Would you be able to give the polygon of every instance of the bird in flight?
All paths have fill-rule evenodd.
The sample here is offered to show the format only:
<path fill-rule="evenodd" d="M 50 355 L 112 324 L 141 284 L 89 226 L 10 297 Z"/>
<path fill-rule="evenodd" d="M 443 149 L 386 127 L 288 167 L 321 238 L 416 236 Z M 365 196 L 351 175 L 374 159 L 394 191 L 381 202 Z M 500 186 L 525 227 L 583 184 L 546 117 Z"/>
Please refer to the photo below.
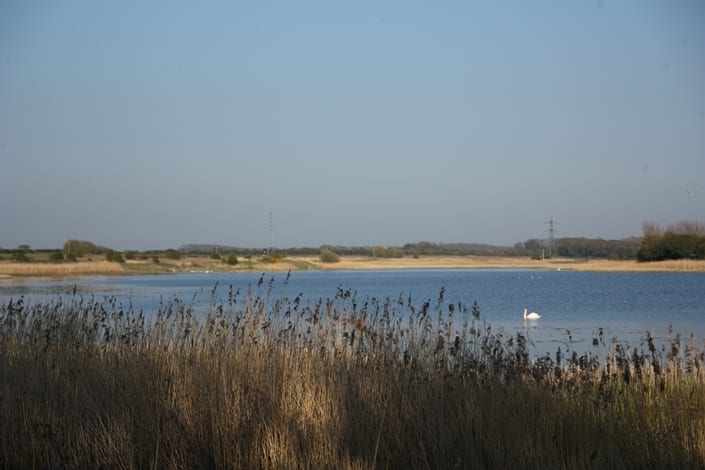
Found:
<path fill-rule="evenodd" d="M 693 190 L 693 191 L 686 189 L 686 191 L 690 197 L 694 197 L 697 192 L 697 190 Z"/>

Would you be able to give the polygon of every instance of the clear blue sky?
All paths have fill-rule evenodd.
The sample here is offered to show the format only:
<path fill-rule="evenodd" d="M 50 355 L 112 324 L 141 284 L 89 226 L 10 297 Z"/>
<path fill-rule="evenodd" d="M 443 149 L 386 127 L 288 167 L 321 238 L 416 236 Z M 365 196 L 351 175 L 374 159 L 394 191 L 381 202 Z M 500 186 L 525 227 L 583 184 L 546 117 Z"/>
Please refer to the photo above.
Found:
<path fill-rule="evenodd" d="M 642 223 L 705 219 L 705 2 L 700 0 L 490 1 L 389 2 L 295 1 L 212 2 L 162 1 L 54 1 L 2 0 L 0 12 L 0 246 L 60 247 L 67 238 L 85 239 L 117 249 L 169 248 L 186 243 L 208 243 L 261 248 L 270 245 L 268 214 L 272 213 L 274 246 L 397 245 L 415 241 L 488 243 L 503 245 L 546 236 L 550 216 L 557 220 L 558 237 L 581 236 L 611 239 L 640 235 Z"/>

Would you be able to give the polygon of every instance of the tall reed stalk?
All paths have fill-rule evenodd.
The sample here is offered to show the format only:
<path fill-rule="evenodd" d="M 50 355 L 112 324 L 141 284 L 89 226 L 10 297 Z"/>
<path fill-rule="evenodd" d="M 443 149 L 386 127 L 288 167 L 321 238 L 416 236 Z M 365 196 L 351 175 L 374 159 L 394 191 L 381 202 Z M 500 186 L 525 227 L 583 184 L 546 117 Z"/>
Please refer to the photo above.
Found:
<path fill-rule="evenodd" d="M 673 336 L 666 351 L 655 347 L 652 338 L 639 350 L 613 344 L 605 357 L 572 354 L 530 358 L 527 337 L 496 331 L 482 320 L 478 305 L 448 304 L 442 289 L 438 298 L 415 306 L 410 299 L 358 299 L 354 292 L 341 288 L 328 299 L 276 298 L 272 284 L 262 280 L 242 293 L 231 286 L 222 301 L 214 288 L 209 306 L 195 311 L 193 305 L 177 298 L 167 300 L 150 316 L 112 298 L 70 296 L 32 305 L 19 298 L 0 307 L 0 465 L 6 468 L 90 467 L 153 468 L 703 468 L 705 464 L 705 354 L 693 340 Z"/>

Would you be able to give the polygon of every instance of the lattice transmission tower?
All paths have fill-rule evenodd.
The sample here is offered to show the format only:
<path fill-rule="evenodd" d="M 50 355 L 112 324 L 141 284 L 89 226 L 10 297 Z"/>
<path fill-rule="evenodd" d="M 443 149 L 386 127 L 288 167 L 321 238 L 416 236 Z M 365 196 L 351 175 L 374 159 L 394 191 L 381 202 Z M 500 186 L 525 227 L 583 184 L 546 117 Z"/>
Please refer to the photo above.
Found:
<path fill-rule="evenodd" d="M 555 232 L 558 232 L 554 225 L 557 225 L 557 221 L 550 217 L 549 221 L 545 222 L 549 225 L 548 232 L 549 236 L 547 242 L 548 247 L 549 257 L 552 257 L 557 254 L 557 251 L 555 239 Z"/>
<path fill-rule="evenodd" d="M 273 241 L 274 237 L 273 226 L 273 221 L 272 212 L 269 212 L 268 217 L 268 228 L 270 241 L 269 250 L 270 255 L 273 251 L 273 245 L 274 245 Z"/>

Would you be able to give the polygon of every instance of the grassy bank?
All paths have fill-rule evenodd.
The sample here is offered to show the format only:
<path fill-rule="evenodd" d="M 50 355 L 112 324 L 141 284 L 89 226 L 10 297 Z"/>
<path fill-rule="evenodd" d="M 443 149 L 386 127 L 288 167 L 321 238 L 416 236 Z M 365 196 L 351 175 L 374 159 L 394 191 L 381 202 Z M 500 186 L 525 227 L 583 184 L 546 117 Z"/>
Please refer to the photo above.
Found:
<path fill-rule="evenodd" d="M 156 263 L 151 260 L 129 260 L 123 263 L 80 259 L 76 262 L 51 263 L 45 260 L 21 263 L 4 260 L 0 262 L 0 280 L 130 274 L 174 273 L 196 271 L 205 272 L 248 271 L 269 272 L 295 270 L 416 269 L 510 269 L 514 268 L 531 269 L 586 271 L 655 272 L 705 272 L 705 260 L 678 260 L 655 262 L 647 262 L 573 259 L 561 258 L 537 260 L 526 257 L 466 256 L 431 256 L 399 258 L 377 258 L 366 256 L 342 256 L 337 263 L 322 263 L 316 256 L 301 256 L 287 257 L 271 263 L 260 258 L 242 259 L 234 266 L 203 256 L 195 256 L 177 260 L 163 259 Z"/>
<path fill-rule="evenodd" d="M 125 266 L 119 263 L 104 261 L 86 261 L 66 263 L 35 262 L 27 263 L 21 263 L 8 261 L 0 262 L 0 279 L 50 277 L 66 277 L 86 275 L 104 275 L 125 274 Z"/>
<path fill-rule="evenodd" d="M 18 300 L 0 308 L 0 464 L 7 468 L 49 467 L 210 468 L 702 468 L 705 462 L 705 353 L 694 344 L 673 337 L 668 351 L 658 351 L 650 342 L 639 351 L 613 346 L 604 358 L 566 354 L 530 360 L 525 336 L 507 336 L 485 324 L 477 307 L 446 303 L 442 290 L 435 302 L 414 306 L 402 299 L 359 302 L 342 288 L 331 299 L 308 302 L 301 298 L 275 300 L 270 285 L 263 281 L 244 293 L 230 291 L 223 303 L 213 302 L 207 312 L 195 312 L 178 298 L 162 305 L 153 319 L 108 300 L 72 297 L 29 306 Z"/>

